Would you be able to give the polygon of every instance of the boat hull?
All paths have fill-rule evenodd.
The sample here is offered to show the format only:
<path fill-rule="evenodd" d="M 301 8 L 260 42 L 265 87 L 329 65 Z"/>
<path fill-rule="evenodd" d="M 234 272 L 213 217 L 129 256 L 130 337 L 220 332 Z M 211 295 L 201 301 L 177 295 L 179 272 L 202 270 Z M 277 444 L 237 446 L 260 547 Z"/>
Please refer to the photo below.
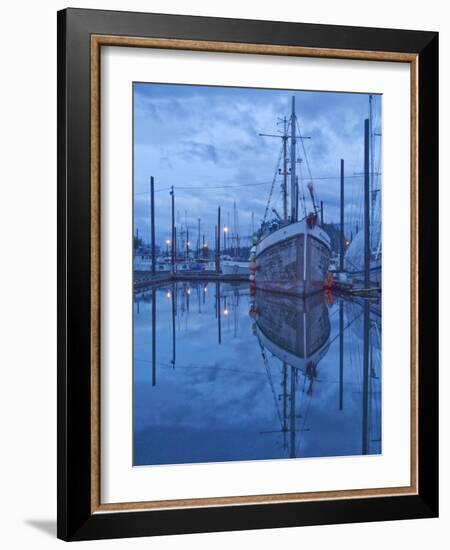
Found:
<path fill-rule="evenodd" d="M 319 227 L 309 229 L 306 222 L 302 221 L 279 229 L 269 235 L 258 244 L 256 251 L 256 270 L 255 279 L 257 288 L 268 291 L 283 293 L 300 296 L 309 296 L 323 289 L 325 277 L 328 270 L 331 249 L 328 235 Z"/>
<path fill-rule="evenodd" d="M 381 288 L 382 282 L 382 266 L 381 257 L 376 260 L 372 259 L 370 262 L 369 274 L 371 286 L 377 286 Z M 353 270 L 355 269 L 347 271 L 348 276 L 352 279 L 354 283 L 358 283 L 362 284 L 364 281 L 365 274 L 364 270 Z"/>
<path fill-rule="evenodd" d="M 245 261 L 238 261 L 226 260 L 221 262 L 221 269 L 223 274 L 231 275 L 236 274 L 244 275 L 249 273 L 249 262 Z"/>

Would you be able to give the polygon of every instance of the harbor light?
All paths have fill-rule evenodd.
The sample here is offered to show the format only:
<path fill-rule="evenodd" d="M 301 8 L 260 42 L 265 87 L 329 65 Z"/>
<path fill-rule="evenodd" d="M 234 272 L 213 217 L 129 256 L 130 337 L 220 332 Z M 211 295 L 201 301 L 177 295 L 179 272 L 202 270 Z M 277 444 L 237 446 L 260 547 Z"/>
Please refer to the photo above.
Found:
<path fill-rule="evenodd" d="M 229 312 L 228 309 L 225 308 L 223 312 L 224 315 L 227 316 Z"/>
<path fill-rule="evenodd" d="M 166 295 L 169 300 L 171 297 L 171 293 L 169 290 Z"/>

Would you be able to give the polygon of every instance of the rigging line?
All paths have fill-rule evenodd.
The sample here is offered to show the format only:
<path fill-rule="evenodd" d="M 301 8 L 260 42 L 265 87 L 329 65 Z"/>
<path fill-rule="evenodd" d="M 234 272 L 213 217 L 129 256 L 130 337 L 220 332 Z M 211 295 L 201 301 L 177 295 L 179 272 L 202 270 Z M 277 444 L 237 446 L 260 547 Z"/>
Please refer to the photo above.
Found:
<path fill-rule="evenodd" d="M 242 370 L 229 368 L 225 367 L 209 367 L 205 365 L 177 365 L 177 369 L 201 369 L 205 370 L 233 372 L 235 373 L 252 375 L 264 376 L 264 373 L 257 371 Z M 158 366 L 172 369 L 173 365 L 168 363 L 161 362 L 157 362 Z M 135 359 L 135 361 L 149 363 L 151 363 L 151 361 L 143 359 Z"/>
<path fill-rule="evenodd" d="M 302 167 L 300 162 L 299 167 L 299 178 L 302 195 L 301 199 L 302 201 L 305 219 L 307 216 L 306 200 L 305 197 L 304 188 L 302 172 Z"/>
<path fill-rule="evenodd" d="M 295 455 L 298 456 L 299 451 L 303 436 L 304 436 L 305 429 L 306 423 L 309 413 L 310 407 L 311 407 L 312 395 L 310 395 L 307 403 L 305 412 L 303 416 L 303 420 L 298 441 L 296 446 Z M 306 381 L 306 376 L 304 376 L 304 380 Z"/>
<path fill-rule="evenodd" d="M 263 357 L 263 363 L 265 367 L 273 397 L 277 414 L 279 421 L 281 430 L 283 427 L 283 423 L 278 405 L 278 403 L 274 386 L 273 379 L 271 375 L 270 368 L 268 364 L 268 361 L 263 344 L 257 331 L 256 334 L 262 357 Z"/>
<path fill-rule="evenodd" d="M 304 141 L 305 140 L 300 137 L 300 140 L 305 160 L 311 183 L 312 186 L 315 180 L 314 178 L 313 178 L 310 166 L 309 161 L 304 142 Z M 314 212 L 317 213 L 315 204 L 314 195 L 318 202 L 319 205 L 320 203 L 319 197 L 315 188 L 313 188 L 313 193 L 311 197 L 311 201 L 313 204 Z M 300 126 L 297 118 L 296 120 L 296 124 L 299 134 L 299 136 L 301 136 Z"/>
<path fill-rule="evenodd" d="M 272 182 L 268 200 L 266 206 L 264 215 L 263 220 L 263 224 L 265 223 L 270 205 L 271 200 L 276 180 L 278 173 L 278 169 L 281 158 L 283 151 L 283 144 L 280 148 L 280 151 L 278 157 Z"/>
<path fill-rule="evenodd" d="M 268 181 L 267 182 L 263 182 L 247 183 L 218 186 L 178 186 L 174 185 L 174 190 L 198 190 L 200 189 L 205 191 L 209 190 L 234 188 L 252 186 L 259 186 L 268 185 L 272 183 Z M 314 181 L 325 180 L 339 180 L 341 176 L 320 176 L 318 177 L 314 177 Z M 149 195 L 151 191 L 144 191 L 142 192 L 135 192 L 134 195 Z M 155 193 L 163 191 L 170 190 L 172 186 L 154 190 Z M 364 176 L 358 175 L 350 175 L 345 177 L 346 179 L 353 178 L 361 178 Z"/>
<path fill-rule="evenodd" d="M 163 191 L 169 190 L 172 188 L 170 187 L 164 187 L 166 188 L 157 189 L 156 188 L 154 192 L 157 193 Z M 134 195 L 149 195 L 150 193 L 150 191 L 146 191 L 142 192 L 135 192 Z"/>
<path fill-rule="evenodd" d="M 361 313 L 346 325 L 343 329 L 344 332 L 347 328 L 348 328 L 358 319 L 363 315 L 363 312 L 361 312 Z M 330 341 L 329 346 L 330 347 L 339 336 L 340 335 L 339 333 Z"/>
<path fill-rule="evenodd" d="M 309 161 L 304 143 L 304 139 L 300 139 L 301 143 L 303 152 L 305 159 L 306 164 L 311 182 L 313 182 L 314 181 L 310 167 L 309 162 Z M 296 120 L 296 124 L 299 134 L 300 137 L 301 135 L 300 126 L 297 118 Z"/>

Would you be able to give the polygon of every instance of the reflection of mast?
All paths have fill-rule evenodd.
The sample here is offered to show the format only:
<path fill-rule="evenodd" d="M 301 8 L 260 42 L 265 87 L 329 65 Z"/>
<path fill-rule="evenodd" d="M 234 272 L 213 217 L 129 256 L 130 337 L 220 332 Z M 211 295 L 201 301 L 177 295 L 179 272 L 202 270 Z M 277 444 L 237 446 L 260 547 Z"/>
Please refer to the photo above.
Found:
<path fill-rule="evenodd" d="M 298 456 L 298 449 L 301 439 L 297 437 L 297 432 L 311 431 L 305 425 L 313 390 L 313 385 L 317 378 L 317 366 L 329 349 L 331 328 L 328 311 L 322 295 L 315 295 L 305 300 L 290 296 L 262 292 L 256 294 L 255 302 L 252 309 L 256 322 L 256 334 L 272 392 L 273 384 L 267 357 L 267 351 L 282 362 L 282 382 L 283 390 L 281 411 L 278 403 L 281 396 L 273 396 L 280 423 L 280 429 L 270 433 L 283 433 L 284 449 L 289 431 L 289 448 L 286 453 L 292 458 Z M 296 404 L 297 379 L 300 372 L 304 377 L 303 392 L 308 398 L 303 422 L 301 426 L 296 426 L 297 411 L 296 407 L 303 408 L 302 402 Z"/>
<path fill-rule="evenodd" d="M 283 361 L 283 421 L 282 425 L 283 439 L 283 447 L 286 448 L 286 443 L 287 421 L 287 364 Z"/>
<path fill-rule="evenodd" d="M 344 303 L 342 299 L 340 299 L 339 306 L 339 410 L 343 410 L 343 371 L 344 367 L 343 363 L 344 349 Z"/>
<path fill-rule="evenodd" d="M 177 290 L 177 286 L 175 282 L 172 286 L 172 365 L 175 369 L 176 353 L 176 310 Z"/>
<path fill-rule="evenodd" d="M 290 432 L 289 457 L 294 459 L 297 455 L 296 432 L 310 431 L 310 428 L 301 427 L 296 429 L 296 397 L 297 375 L 297 370 L 294 366 L 290 366 L 290 394 L 287 393 L 288 377 L 288 363 L 283 362 L 283 411 L 281 417 L 274 388 L 273 380 L 271 374 L 266 352 L 263 344 L 258 333 L 256 333 L 266 371 L 273 396 L 276 410 L 280 424 L 280 430 L 262 431 L 261 434 L 283 433 L 283 448 L 287 450 L 286 434 Z M 287 419 L 288 417 L 287 404 L 288 398 L 290 402 L 289 419 L 289 428 Z M 311 386 L 313 381 L 313 377 L 310 378 Z"/>
<path fill-rule="evenodd" d="M 152 386 L 156 386 L 156 291 L 154 288 L 152 291 Z"/>
<path fill-rule="evenodd" d="M 234 333 L 233 335 L 235 339 L 236 337 L 238 332 L 239 322 L 239 310 L 240 298 L 239 291 L 235 291 L 234 296 L 233 313 L 234 329 Z"/>
<path fill-rule="evenodd" d="M 218 343 L 221 344 L 221 314 L 220 293 L 220 282 L 216 282 L 216 310 L 218 325 Z"/>
<path fill-rule="evenodd" d="M 290 454 L 290 458 L 295 458 L 296 454 L 296 430 L 295 421 L 296 417 L 295 404 L 296 378 L 295 368 L 291 366 L 290 372 L 291 376 L 290 401 L 290 447 L 291 445 Z"/>
<path fill-rule="evenodd" d="M 369 401 L 368 396 L 369 374 L 369 355 L 370 323 L 370 305 L 368 300 L 364 300 L 363 335 L 363 387 L 362 420 L 362 454 L 368 454 L 368 409 Z"/>

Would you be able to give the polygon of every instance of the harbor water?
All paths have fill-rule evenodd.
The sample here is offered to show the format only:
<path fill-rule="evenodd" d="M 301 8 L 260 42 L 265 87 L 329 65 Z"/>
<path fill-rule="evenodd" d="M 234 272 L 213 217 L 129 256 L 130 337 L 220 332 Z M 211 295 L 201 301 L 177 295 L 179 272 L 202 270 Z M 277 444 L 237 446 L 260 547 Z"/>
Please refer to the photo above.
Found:
<path fill-rule="evenodd" d="M 329 294 L 320 294 L 304 299 L 260 292 L 250 296 L 248 283 L 186 281 L 168 284 L 136 294 L 134 300 L 134 331 L 133 462 L 135 466 L 190 463 L 344 456 L 381 453 L 381 326 L 380 303 L 359 298 L 345 299 Z"/>

